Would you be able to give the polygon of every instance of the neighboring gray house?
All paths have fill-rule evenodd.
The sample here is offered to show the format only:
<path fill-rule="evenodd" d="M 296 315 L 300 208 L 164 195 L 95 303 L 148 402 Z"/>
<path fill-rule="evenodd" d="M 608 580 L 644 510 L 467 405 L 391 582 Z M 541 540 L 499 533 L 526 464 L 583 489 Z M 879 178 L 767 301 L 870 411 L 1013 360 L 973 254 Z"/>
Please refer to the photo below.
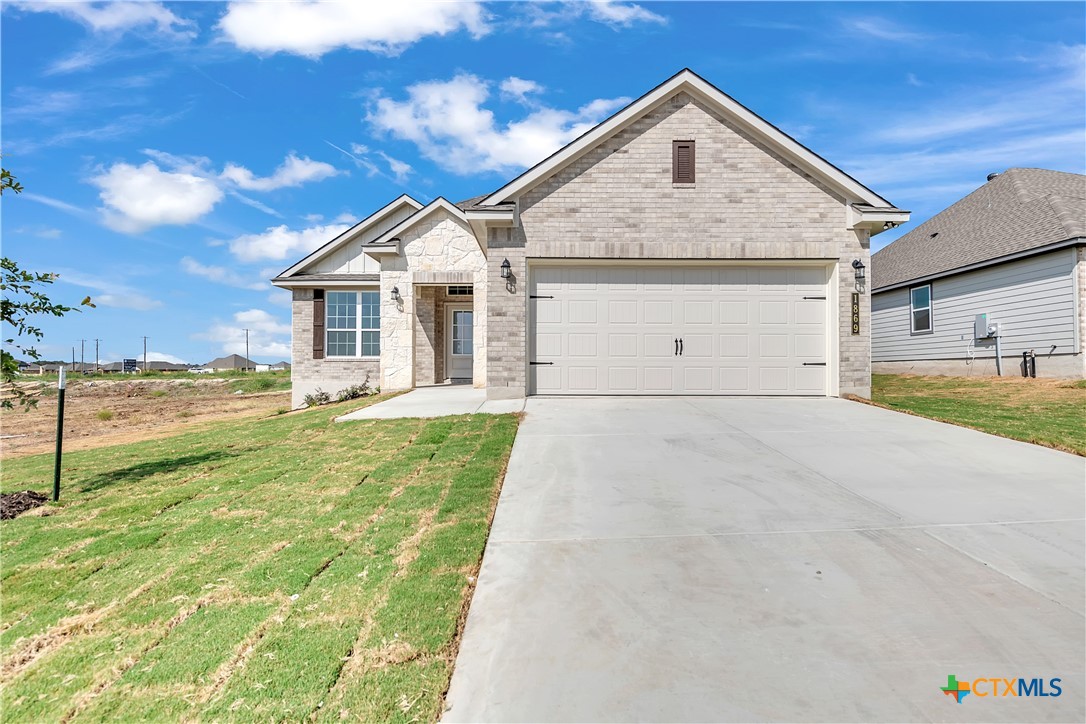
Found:
<path fill-rule="evenodd" d="M 1086 330 L 1086 176 L 1040 169 L 1016 168 L 992 175 L 986 184 L 872 256 L 872 356 L 874 372 L 960 375 L 996 375 L 996 338 L 977 328 L 977 314 L 987 314 L 984 326 L 998 332 L 1004 375 L 1022 375 L 1023 352 L 1034 355 L 1037 376 L 1082 378 L 1086 373 L 1086 360 L 1082 346 Z"/>
<path fill-rule="evenodd" d="M 221 371 L 238 370 L 254 370 L 258 364 L 238 354 L 232 354 L 215 359 L 202 366 L 203 369 L 217 372 Z"/>
<path fill-rule="evenodd" d="M 293 293 L 292 381 L 295 406 L 317 386 L 331 393 L 367 378 L 387 391 L 468 379 L 494 399 L 539 395 L 870 395 L 869 304 L 853 265 L 869 263 L 869 237 L 908 219 L 908 215 L 689 70 L 682 71 L 493 193 L 455 204 L 440 197 L 425 205 L 407 196 L 399 197 L 272 280 Z M 855 291 L 858 327 L 851 325 Z"/>

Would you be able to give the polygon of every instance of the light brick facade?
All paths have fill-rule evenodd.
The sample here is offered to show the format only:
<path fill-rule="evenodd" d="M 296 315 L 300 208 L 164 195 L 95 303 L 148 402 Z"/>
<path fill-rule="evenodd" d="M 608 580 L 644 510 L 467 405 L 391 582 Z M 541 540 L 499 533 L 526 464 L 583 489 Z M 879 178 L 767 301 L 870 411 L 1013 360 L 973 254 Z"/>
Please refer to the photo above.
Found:
<path fill-rule="evenodd" d="M 713 264 L 759 261 L 822 264 L 830 272 L 829 393 L 870 396 L 870 297 L 867 289 L 857 289 L 852 261 L 869 264 L 870 222 L 858 225 L 856 183 L 807 160 L 793 162 L 774 131 L 757 130 L 722 104 L 678 87 L 644 114 L 553 169 L 531 176 L 508 197 L 515 208 L 469 206 L 458 210 L 440 199 L 396 226 L 399 253 L 380 254 L 381 360 L 377 362 L 312 360 L 312 293 L 296 290 L 294 308 L 294 365 L 296 384 L 307 390 L 316 380 L 348 381 L 367 374 L 385 389 L 404 389 L 446 380 L 446 309 L 451 302 L 471 302 L 474 312 L 474 385 L 487 388 L 489 398 L 521 397 L 528 393 L 529 295 L 532 266 L 559 259 L 604 262 L 702 261 Z M 696 142 L 695 183 L 672 183 L 672 142 Z M 860 293 L 860 334 L 851 333 L 851 294 Z M 471 284 L 474 296 L 448 298 L 446 284 Z M 867 203 L 868 209 L 904 213 L 877 203 Z M 501 278 L 501 264 L 508 259 L 511 278 Z M 882 201 L 862 187 L 859 196 L 874 202 Z"/>
<path fill-rule="evenodd" d="M 785 259 L 820 260 L 838 267 L 839 292 L 838 305 L 839 392 L 867 397 L 870 393 L 870 302 L 865 289 L 861 297 L 861 335 L 851 335 L 851 292 L 856 290 L 851 260 L 869 261 L 868 233 L 847 229 L 847 202 L 689 94 L 680 93 L 523 195 L 518 201 L 519 224 L 512 229 L 493 229 L 489 236 L 491 284 L 498 284 L 498 265 L 508 257 L 518 282 L 514 292 L 499 287 L 489 297 L 489 387 L 492 396 L 523 396 L 527 389 L 526 343 L 529 262 L 550 259 L 734 260 Z M 693 140 L 697 143 L 696 180 L 692 185 L 672 183 L 671 152 L 673 140 Z"/>

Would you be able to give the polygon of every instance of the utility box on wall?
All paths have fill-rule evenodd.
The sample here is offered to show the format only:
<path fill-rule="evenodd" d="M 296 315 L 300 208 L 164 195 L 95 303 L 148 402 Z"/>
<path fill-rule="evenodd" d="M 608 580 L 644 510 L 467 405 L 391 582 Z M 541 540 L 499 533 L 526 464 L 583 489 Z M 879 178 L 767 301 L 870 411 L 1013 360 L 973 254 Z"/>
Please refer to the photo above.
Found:
<path fill-rule="evenodd" d="M 974 339 L 984 339 L 989 337 L 988 329 L 987 316 L 986 312 L 975 316 L 974 333 Z"/>

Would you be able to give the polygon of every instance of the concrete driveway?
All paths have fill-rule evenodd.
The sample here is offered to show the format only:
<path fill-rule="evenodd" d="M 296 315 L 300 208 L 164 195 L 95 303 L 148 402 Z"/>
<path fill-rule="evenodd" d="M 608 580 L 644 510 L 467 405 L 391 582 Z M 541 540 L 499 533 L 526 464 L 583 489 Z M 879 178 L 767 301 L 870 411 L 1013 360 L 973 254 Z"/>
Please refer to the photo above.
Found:
<path fill-rule="evenodd" d="M 1086 538 L 1084 522 L 1086 464 L 1079 457 L 837 399 L 545 399 L 533 398 L 516 440 L 447 700 L 447 721 L 1084 721 Z M 951 674 L 959 680 L 1027 678 L 1062 679 L 1059 698 L 986 696 L 988 684 L 959 703 L 941 692 Z"/>

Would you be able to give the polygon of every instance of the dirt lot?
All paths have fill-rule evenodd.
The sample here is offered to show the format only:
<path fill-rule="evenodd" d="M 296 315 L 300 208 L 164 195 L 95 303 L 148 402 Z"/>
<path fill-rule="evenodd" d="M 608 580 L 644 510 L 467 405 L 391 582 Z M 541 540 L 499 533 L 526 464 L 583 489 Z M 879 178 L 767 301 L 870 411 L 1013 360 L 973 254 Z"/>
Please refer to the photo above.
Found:
<path fill-rule="evenodd" d="M 268 416 L 289 410 L 290 391 L 272 391 L 235 394 L 235 390 L 243 384 L 236 379 L 164 379 L 145 380 L 70 381 L 66 392 L 64 443 L 65 450 L 78 450 L 172 435 L 210 421 L 249 416 Z M 0 411 L 0 457 L 7 458 L 53 451 L 55 444 L 57 399 L 55 384 L 45 387 L 36 409 L 25 412 L 20 408 Z"/>

